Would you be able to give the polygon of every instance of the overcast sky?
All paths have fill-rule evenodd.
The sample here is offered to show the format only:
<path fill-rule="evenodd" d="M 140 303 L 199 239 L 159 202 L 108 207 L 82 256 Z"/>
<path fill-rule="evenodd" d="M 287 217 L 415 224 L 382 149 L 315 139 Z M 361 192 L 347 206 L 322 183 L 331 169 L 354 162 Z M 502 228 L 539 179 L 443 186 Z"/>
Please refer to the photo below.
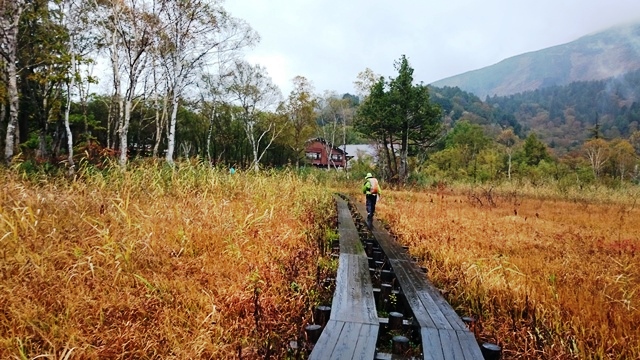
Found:
<path fill-rule="evenodd" d="M 245 20 L 260 34 L 261 41 L 255 48 L 246 52 L 248 62 L 264 66 L 285 96 L 291 91 L 293 77 L 300 75 L 310 80 L 318 94 L 330 89 L 339 93 L 355 93 L 353 83 L 358 73 L 368 68 L 385 77 L 396 76 L 393 64 L 404 53 L 415 70 L 413 79 L 427 84 L 448 77 L 494 64 L 509 57 L 569 42 L 582 36 L 617 25 L 640 20 L 640 0 L 364 0 L 226 0 L 224 7 L 235 17 Z"/>

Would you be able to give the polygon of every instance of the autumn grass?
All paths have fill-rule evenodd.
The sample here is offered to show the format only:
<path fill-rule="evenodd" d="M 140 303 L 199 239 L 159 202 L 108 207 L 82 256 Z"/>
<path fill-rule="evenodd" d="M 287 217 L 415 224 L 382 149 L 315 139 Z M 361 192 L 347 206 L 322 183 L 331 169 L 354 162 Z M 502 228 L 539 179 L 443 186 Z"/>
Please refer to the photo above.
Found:
<path fill-rule="evenodd" d="M 503 347 L 505 359 L 640 359 L 640 220 L 640 204 L 636 204 L 632 187 L 624 197 L 608 193 L 567 197 L 563 194 L 526 194 L 528 189 L 452 188 L 441 187 L 437 190 L 420 192 L 386 191 L 378 208 L 378 215 L 429 271 L 429 278 L 444 291 L 445 296 L 461 315 L 472 315 L 479 319 L 477 331 L 479 340 L 497 343 Z"/>
<path fill-rule="evenodd" d="M 288 341 L 299 339 L 318 299 L 318 266 L 325 235 L 334 215 L 331 196 L 328 190 L 318 186 L 312 176 L 304 180 L 288 172 L 230 174 L 196 164 L 179 164 L 175 169 L 154 164 L 134 167 L 130 170 L 83 168 L 75 180 L 33 176 L 26 177 L 10 170 L 0 170 L 3 185 L 0 191 L 0 358 L 157 359 L 216 358 L 286 358 Z"/>

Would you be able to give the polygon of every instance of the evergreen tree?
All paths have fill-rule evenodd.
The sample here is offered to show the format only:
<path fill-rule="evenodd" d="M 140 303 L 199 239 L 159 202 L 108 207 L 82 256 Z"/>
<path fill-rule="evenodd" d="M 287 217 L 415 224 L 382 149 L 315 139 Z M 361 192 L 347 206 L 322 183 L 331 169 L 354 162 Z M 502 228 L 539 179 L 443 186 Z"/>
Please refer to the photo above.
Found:
<path fill-rule="evenodd" d="M 387 83 L 382 78 L 373 86 L 369 95 L 361 105 L 358 114 L 357 126 L 359 131 L 370 135 L 372 139 L 382 143 L 386 155 L 389 176 L 401 182 L 406 180 L 408 173 L 408 159 L 410 147 L 413 153 L 418 153 L 424 151 L 435 143 L 442 131 L 441 110 L 438 105 L 431 103 L 427 86 L 421 84 L 413 85 L 413 71 L 404 55 L 394 65 L 399 74 Z M 396 148 L 399 144 L 399 156 L 396 160 Z"/>
<path fill-rule="evenodd" d="M 535 133 L 531 133 L 526 139 L 523 147 L 526 165 L 535 166 L 539 164 L 543 160 L 550 160 L 546 145 L 541 141 L 538 138 Z"/>

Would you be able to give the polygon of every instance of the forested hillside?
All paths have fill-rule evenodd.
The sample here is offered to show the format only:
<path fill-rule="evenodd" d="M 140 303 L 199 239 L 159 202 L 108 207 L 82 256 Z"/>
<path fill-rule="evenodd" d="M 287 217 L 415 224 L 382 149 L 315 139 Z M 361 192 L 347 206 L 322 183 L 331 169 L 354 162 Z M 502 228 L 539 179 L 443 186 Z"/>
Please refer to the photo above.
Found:
<path fill-rule="evenodd" d="M 432 87 L 433 99 L 442 106 L 449 122 L 453 123 L 464 118 L 471 122 L 491 128 L 513 128 L 516 134 L 522 137 L 529 133 L 533 132 L 559 156 L 579 148 L 585 140 L 598 136 L 606 139 L 627 138 L 640 129 L 640 70 L 622 76 L 605 80 L 581 82 L 577 82 L 564 86 L 555 86 L 508 96 L 487 98 L 484 102 L 474 95 L 456 88 L 440 88 Z"/>
<path fill-rule="evenodd" d="M 494 97 L 487 100 L 488 104 L 503 112 L 513 114 L 526 131 L 534 131 L 551 147 L 560 153 L 573 149 L 586 139 L 598 136 L 606 139 L 627 138 L 639 129 L 640 113 L 640 72 L 636 71 L 620 77 L 601 81 L 578 82 L 565 86 L 556 86 L 505 97 Z"/>

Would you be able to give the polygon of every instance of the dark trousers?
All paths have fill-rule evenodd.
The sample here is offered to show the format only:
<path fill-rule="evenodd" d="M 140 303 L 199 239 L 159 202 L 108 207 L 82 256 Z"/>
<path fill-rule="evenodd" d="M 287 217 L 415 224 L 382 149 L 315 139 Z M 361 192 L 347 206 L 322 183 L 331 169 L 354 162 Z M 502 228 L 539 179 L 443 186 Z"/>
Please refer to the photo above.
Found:
<path fill-rule="evenodd" d="M 367 194 L 366 197 L 366 208 L 368 215 L 368 219 L 372 219 L 374 215 L 377 198 L 377 195 L 373 194 Z"/>

